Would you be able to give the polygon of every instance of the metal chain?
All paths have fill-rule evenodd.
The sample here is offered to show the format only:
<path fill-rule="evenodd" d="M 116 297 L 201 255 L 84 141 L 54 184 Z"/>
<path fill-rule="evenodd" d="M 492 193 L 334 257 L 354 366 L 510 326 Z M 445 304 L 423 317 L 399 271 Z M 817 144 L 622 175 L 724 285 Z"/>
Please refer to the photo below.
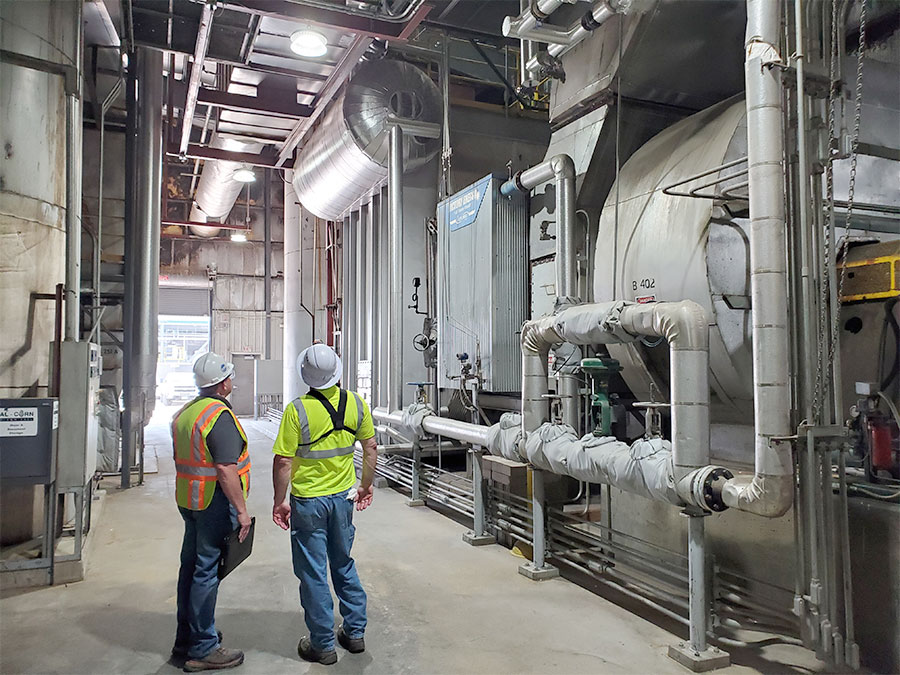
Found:
<path fill-rule="evenodd" d="M 833 218 L 834 196 L 833 163 L 837 148 L 836 135 L 836 109 L 840 91 L 837 73 L 837 54 L 839 47 L 837 0 L 831 0 L 831 18 L 829 48 L 830 66 L 829 70 L 828 131 L 827 157 L 825 166 L 826 186 L 825 202 L 826 206 L 823 227 L 823 242 L 822 263 L 819 272 L 820 295 L 817 322 L 817 363 L 813 405 L 815 419 L 822 424 L 827 370 L 821 362 L 826 349 L 825 337 L 828 324 L 827 312 L 829 295 L 828 266 L 831 255 L 831 244 L 830 231 Z"/>
<path fill-rule="evenodd" d="M 838 281 L 837 301 L 839 310 L 842 303 L 843 290 L 846 273 L 846 264 L 849 247 L 849 239 L 854 201 L 861 119 L 862 82 L 866 29 L 866 0 L 859 0 L 860 10 L 860 17 L 856 80 L 854 96 L 854 124 L 850 154 L 850 167 L 847 204 L 844 235 L 844 244 L 841 255 L 840 275 Z M 834 311 L 831 340 L 829 352 L 829 366 L 834 362 L 838 337 L 839 311 Z"/>
<path fill-rule="evenodd" d="M 836 298 L 837 304 L 832 318 L 826 365 L 817 368 L 813 400 L 816 417 L 822 422 L 825 384 L 832 370 L 838 339 L 839 312 L 846 273 L 846 263 L 854 200 L 861 114 L 862 80 L 867 12 L 865 0 L 857 0 L 860 7 L 860 22 L 856 79 L 854 95 L 855 114 L 850 154 L 850 169 L 846 217 Z M 826 166 L 826 205 L 823 237 L 824 249 L 820 280 L 821 290 L 818 339 L 818 352 L 820 359 L 825 350 L 825 337 L 828 326 L 827 309 L 829 303 L 830 287 L 828 267 L 833 257 L 832 248 L 837 246 L 837 242 L 831 242 L 830 230 L 834 217 L 834 183 L 833 162 L 838 149 L 838 139 L 836 129 L 836 110 L 840 92 L 837 74 L 837 58 L 841 47 L 838 23 L 837 0 L 832 0 L 832 15 L 830 56 L 829 131 L 828 156 Z"/>

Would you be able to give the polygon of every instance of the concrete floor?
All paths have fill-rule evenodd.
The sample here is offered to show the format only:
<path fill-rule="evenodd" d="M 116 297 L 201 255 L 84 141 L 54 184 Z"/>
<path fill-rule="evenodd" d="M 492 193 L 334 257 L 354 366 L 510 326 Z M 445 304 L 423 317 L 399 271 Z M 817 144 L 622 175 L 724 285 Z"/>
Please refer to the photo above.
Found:
<path fill-rule="evenodd" d="M 297 638 L 306 633 L 291 565 L 288 535 L 271 523 L 271 442 L 263 423 L 246 422 L 253 460 L 253 487 L 250 498 L 251 511 L 258 519 L 253 557 L 221 585 L 216 619 L 228 645 L 246 651 L 246 662 L 236 673 L 312 672 L 349 673 L 688 673 L 665 655 L 667 646 L 679 639 L 663 628 L 567 581 L 530 582 L 515 572 L 520 561 L 500 546 L 473 548 L 461 542 L 462 526 L 426 508 L 408 509 L 403 496 L 390 490 L 378 490 L 372 507 L 358 516 L 355 556 L 369 599 L 368 652 L 354 656 L 340 650 L 337 666 L 310 665 L 296 657 Z M 0 673 L 179 673 L 168 661 L 175 626 L 175 583 L 182 525 L 173 500 L 174 467 L 165 426 L 149 427 L 147 441 L 158 445 L 160 472 L 129 492 L 110 489 L 94 532 L 86 580 L 69 586 L 6 593 L 0 604 Z M 811 672 L 820 668 L 810 651 L 779 645 L 732 656 L 739 664 L 721 672 Z"/>

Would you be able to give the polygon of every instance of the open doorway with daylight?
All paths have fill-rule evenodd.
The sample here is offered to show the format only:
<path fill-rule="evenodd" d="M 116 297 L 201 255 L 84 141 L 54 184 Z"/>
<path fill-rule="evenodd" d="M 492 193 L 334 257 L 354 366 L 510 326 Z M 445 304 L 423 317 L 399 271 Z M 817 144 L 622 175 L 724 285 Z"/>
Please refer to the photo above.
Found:
<path fill-rule="evenodd" d="M 168 421 L 179 407 L 196 396 L 197 390 L 194 381 L 192 368 L 194 360 L 201 354 L 209 350 L 210 338 L 209 291 L 204 288 L 183 288 L 161 287 L 160 292 L 158 326 L 158 343 L 159 349 L 157 367 L 156 406 L 153 417 Z"/>

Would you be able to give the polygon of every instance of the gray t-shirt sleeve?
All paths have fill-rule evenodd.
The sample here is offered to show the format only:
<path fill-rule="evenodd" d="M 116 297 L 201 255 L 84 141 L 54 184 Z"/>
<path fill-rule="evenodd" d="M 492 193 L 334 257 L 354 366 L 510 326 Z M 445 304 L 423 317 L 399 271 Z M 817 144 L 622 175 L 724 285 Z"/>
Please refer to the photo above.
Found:
<path fill-rule="evenodd" d="M 238 431 L 234 420 L 231 414 L 224 411 L 218 418 L 207 436 L 207 445 L 212 456 L 214 463 L 222 464 L 237 463 L 243 449 L 243 439 Z"/>

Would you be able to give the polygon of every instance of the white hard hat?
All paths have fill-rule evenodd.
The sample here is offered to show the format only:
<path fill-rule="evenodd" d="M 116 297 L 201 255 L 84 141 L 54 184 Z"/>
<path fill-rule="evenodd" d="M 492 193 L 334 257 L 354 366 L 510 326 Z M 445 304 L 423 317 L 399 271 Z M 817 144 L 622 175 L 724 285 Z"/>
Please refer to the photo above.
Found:
<path fill-rule="evenodd" d="M 198 357 L 194 363 L 193 368 L 195 382 L 198 388 L 203 389 L 217 384 L 232 376 L 234 372 L 234 367 L 233 363 L 226 362 L 223 357 L 213 352 L 208 352 Z"/>
<path fill-rule="evenodd" d="M 337 383 L 340 378 L 342 370 L 341 360 L 332 348 L 324 344 L 314 344 L 303 351 L 297 358 L 297 370 L 303 382 L 313 389 L 325 389 Z"/>

